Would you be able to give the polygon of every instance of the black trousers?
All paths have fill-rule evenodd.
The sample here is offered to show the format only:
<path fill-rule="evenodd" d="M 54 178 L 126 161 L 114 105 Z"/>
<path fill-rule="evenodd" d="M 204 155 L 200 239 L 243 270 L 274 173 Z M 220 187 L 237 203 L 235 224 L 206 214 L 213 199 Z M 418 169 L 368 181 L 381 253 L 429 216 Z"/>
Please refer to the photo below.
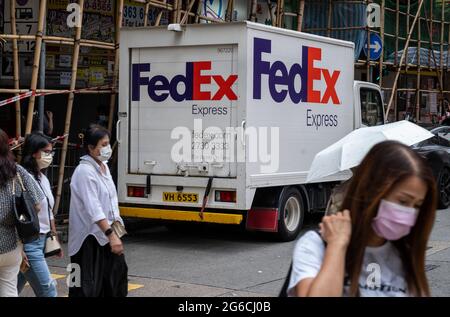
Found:
<path fill-rule="evenodd" d="M 78 253 L 71 257 L 71 263 L 79 264 L 81 276 L 80 281 L 81 287 L 69 287 L 69 297 L 126 297 L 128 292 L 128 269 L 124 255 L 117 255 L 111 252 L 111 248 L 109 244 L 104 246 L 100 246 L 95 237 L 90 234 L 84 241 Z"/>

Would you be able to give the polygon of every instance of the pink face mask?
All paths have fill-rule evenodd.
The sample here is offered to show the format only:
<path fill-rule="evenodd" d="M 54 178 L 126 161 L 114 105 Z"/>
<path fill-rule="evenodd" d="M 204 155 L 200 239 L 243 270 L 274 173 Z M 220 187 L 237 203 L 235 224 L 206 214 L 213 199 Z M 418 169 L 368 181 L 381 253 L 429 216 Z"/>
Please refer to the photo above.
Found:
<path fill-rule="evenodd" d="M 376 218 L 373 219 L 372 224 L 373 229 L 377 235 L 391 241 L 399 240 L 401 238 L 409 234 L 417 219 L 418 212 L 415 208 L 407 207 L 391 202 L 385 200 L 381 200 Z"/>

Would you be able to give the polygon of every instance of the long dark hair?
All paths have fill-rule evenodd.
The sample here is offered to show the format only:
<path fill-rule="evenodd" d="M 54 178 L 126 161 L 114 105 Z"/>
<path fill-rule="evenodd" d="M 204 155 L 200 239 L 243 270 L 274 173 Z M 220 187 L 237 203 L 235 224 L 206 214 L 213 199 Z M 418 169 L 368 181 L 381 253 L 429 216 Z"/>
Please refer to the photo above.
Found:
<path fill-rule="evenodd" d="M 35 158 L 32 156 L 46 147 L 51 143 L 51 139 L 39 132 L 34 132 L 26 136 L 23 149 L 23 156 L 21 164 L 27 171 L 35 177 L 35 179 L 39 179 L 40 170 L 37 163 Z"/>
<path fill-rule="evenodd" d="M 15 177 L 16 173 L 16 165 L 14 156 L 10 150 L 9 145 L 9 139 L 6 133 L 0 128 L 0 187 L 3 187 L 7 182 Z"/>
<path fill-rule="evenodd" d="M 407 236 L 393 242 L 399 253 L 402 261 L 409 292 L 416 296 L 430 296 L 430 291 L 425 272 L 425 256 L 427 244 L 435 218 L 437 195 L 436 184 L 431 170 L 424 159 L 405 145 L 394 141 L 387 141 L 375 145 L 367 155 L 357 169 L 347 189 L 347 193 L 341 208 L 350 210 L 352 225 L 352 233 L 350 242 L 346 255 L 346 272 L 351 282 L 350 291 L 351 296 L 359 296 L 359 277 L 361 272 L 365 248 L 368 243 L 372 220 L 376 216 L 380 201 L 390 193 L 397 184 L 412 176 L 416 176 L 425 182 L 427 186 L 427 192 L 415 225 Z"/>

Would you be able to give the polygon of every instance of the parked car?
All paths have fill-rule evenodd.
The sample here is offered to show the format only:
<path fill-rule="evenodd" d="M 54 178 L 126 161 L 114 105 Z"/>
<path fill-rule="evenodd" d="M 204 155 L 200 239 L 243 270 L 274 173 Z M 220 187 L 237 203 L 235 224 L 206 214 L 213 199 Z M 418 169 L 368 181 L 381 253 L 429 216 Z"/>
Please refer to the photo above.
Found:
<path fill-rule="evenodd" d="M 444 209 L 448 208 L 450 205 L 450 126 L 440 126 L 429 131 L 435 135 L 434 137 L 419 143 L 413 146 L 413 149 L 426 158 L 432 169 L 437 182 L 439 197 L 439 208 Z"/>

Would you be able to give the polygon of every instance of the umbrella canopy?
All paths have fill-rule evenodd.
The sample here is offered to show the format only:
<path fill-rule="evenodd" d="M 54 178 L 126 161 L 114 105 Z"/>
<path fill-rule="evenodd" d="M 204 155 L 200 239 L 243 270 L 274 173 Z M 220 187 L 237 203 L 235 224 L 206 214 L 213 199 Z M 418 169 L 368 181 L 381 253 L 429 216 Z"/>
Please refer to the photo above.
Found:
<path fill-rule="evenodd" d="M 313 182 L 325 177 L 344 171 L 359 165 L 365 156 L 375 144 L 385 141 L 390 140 L 398 141 L 408 146 L 412 145 L 430 138 L 434 136 L 431 132 L 411 122 L 405 120 L 378 126 L 361 128 L 353 131 L 340 140 L 316 154 L 307 177 L 307 182 Z"/>

